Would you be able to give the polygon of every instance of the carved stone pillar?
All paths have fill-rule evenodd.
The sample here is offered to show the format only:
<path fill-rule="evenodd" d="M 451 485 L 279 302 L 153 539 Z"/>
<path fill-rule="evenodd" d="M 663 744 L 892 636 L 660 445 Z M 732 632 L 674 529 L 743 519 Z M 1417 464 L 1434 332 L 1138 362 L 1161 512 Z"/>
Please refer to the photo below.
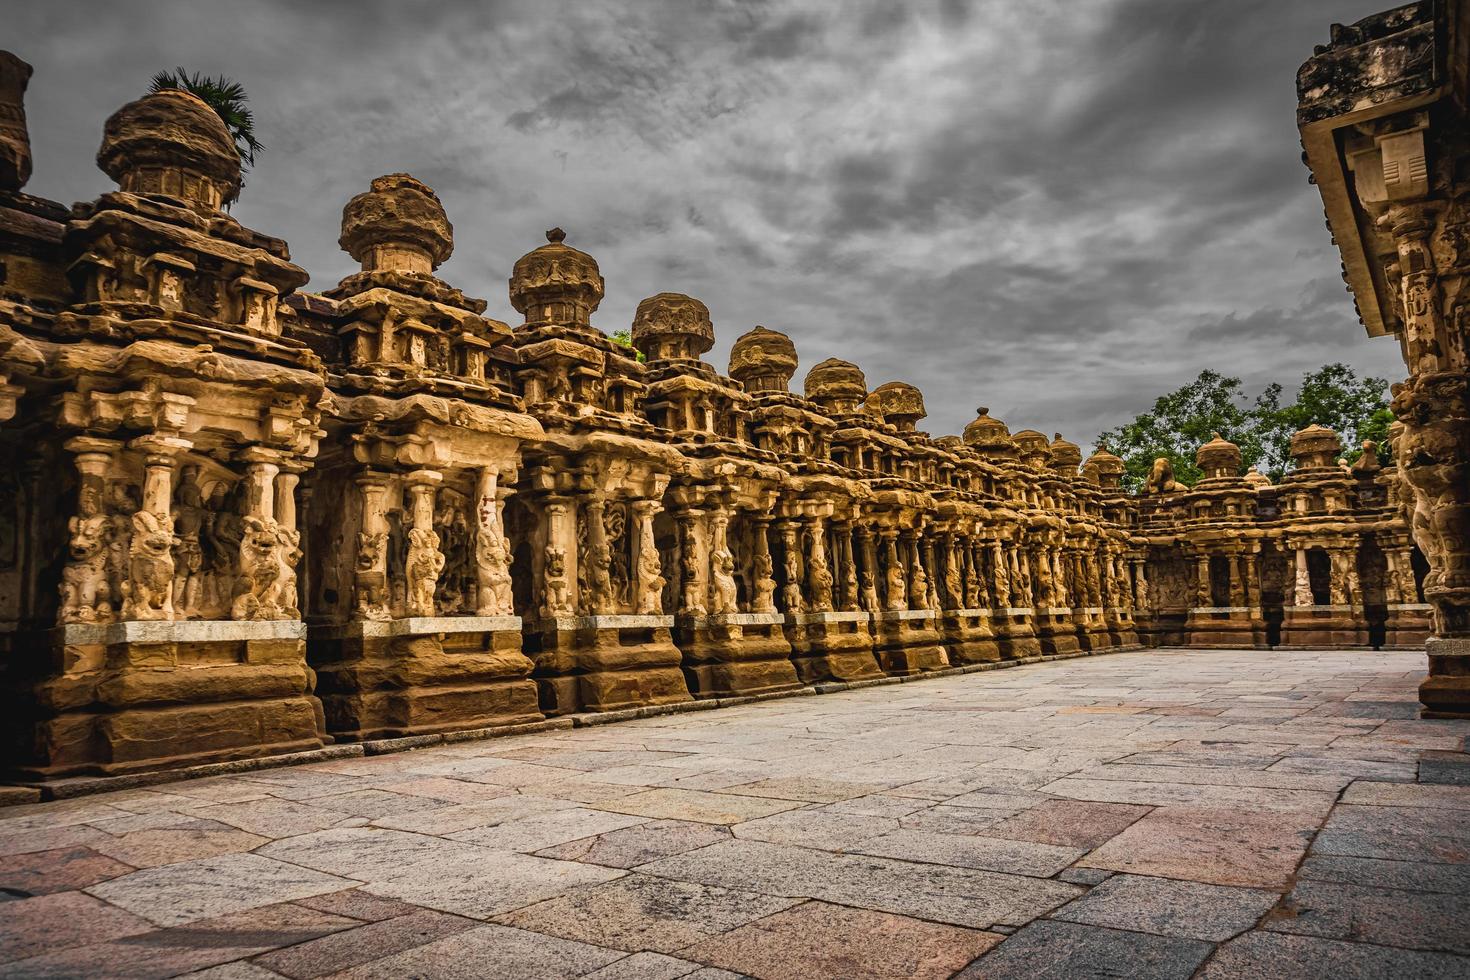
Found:
<path fill-rule="evenodd" d="M 174 578 L 172 500 L 172 476 L 177 455 L 191 447 L 188 441 L 171 436 L 151 435 L 132 440 L 128 447 L 143 454 L 144 478 L 141 507 L 131 518 L 132 527 L 128 555 L 128 570 L 122 614 L 123 620 L 168 620 L 174 617 L 172 594 Z"/>
<path fill-rule="evenodd" d="M 995 596 L 996 606 L 1005 607 L 1013 605 L 1012 596 L 1011 578 L 1009 573 L 1007 556 L 1003 549 L 999 539 L 990 542 L 991 558 L 992 588 Z"/>
<path fill-rule="evenodd" d="M 578 556 L 586 573 L 587 594 L 579 597 L 589 613 L 596 615 L 613 613 L 613 599 L 610 570 L 611 555 L 605 532 L 605 521 L 606 502 L 600 493 L 594 492 L 585 502 L 586 540 L 587 554 Z"/>
<path fill-rule="evenodd" d="M 1348 584 L 1348 568 L 1347 553 L 1344 548 L 1332 548 L 1329 553 L 1330 563 L 1330 602 L 1334 605 L 1348 605 L 1350 601 Z"/>
<path fill-rule="evenodd" d="M 752 517 L 752 590 L 751 611 L 766 614 L 776 612 L 775 595 L 774 563 L 770 552 L 769 537 L 770 519 L 762 516 Z"/>
<path fill-rule="evenodd" d="M 862 566 L 860 574 L 860 590 L 862 606 L 869 613 L 879 612 L 882 607 L 878 597 L 878 561 L 875 537 L 871 528 L 865 525 L 859 525 L 856 531 L 858 550 L 861 556 Z"/>
<path fill-rule="evenodd" d="M 685 508 L 676 513 L 676 520 L 679 528 L 680 550 L 679 612 L 686 615 L 706 615 L 707 609 L 705 576 L 706 558 L 699 534 L 699 522 L 705 512 L 694 508 Z"/>
<path fill-rule="evenodd" d="M 729 614 L 738 612 L 738 593 L 734 573 L 734 559 L 728 545 L 728 513 L 721 505 L 709 515 L 710 549 L 710 567 L 709 610 L 715 614 Z"/>
<path fill-rule="evenodd" d="M 1195 557 L 1196 569 L 1195 596 L 1194 607 L 1208 607 L 1213 605 L 1211 578 L 1210 557 L 1206 554 L 1202 554 Z"/>
<path fill-rule="evenodd" d="M 498 473 L 493 467 L 483 467 L 477 472 L 474 504 L 475 534 L 476 614 L 480 616 L 500 616 L 513 615 L 513 593 L 509 569 L 511 551 L 502 526 L 504 500 L 498 485 Z"/>
<path fill-rule="evenodd" d="M 62 575 L 59 621 L 63 623 L 109 622 L 117 612 L 114 603 L 122 599 L 120 582 L 110 582 L 108 572 L 108 552 L 111 523 L 103 505 L 109 471 L 120 446 L 117 442 L 80 436 L 67 442 L 65 448 L 73 453 L 79 479 L 76 513 L 68 521 L 70 557 Z"/>
<path fill-rule="evenodd" d="M 885 585 L 884 597 L 885 609 L 892 611 L 902 610 L 908 608 L 908 579 L 899 547 L 899 531 L 885 528 L 879 532 L 883 543 Z"/>
<path fill-rule="evenodd" d="M 408 474 L 407 483 L 410 500 L 411 526 L 408 533 L 409 539 L 408 555 L 405 565 L 407 584 L 405 607 L 409 616 L 431 618 L 434 614 L 434 595 L 439 576 L 446 561 L 439 549 L 440 545 L 439 537 L 433 528 L 435 491 L 442 480 L 441 474 L 430 470 L 419 470 Z"/>
<path fill-rule="evenodd" d="M 814 517 L 809 520 L 807 534 L 809 545 L 807 565 L 807 577 L 809 608 L 815 612 L 833 612 L 833 577 L 827 555 L 824 523 L 821 517 Z"/>
<path fill-rule="evenodd" d="M 391 618 L 390 603 L 391 592 L 387 574 L 388 564 L 388 530 L 385 501 L 388 478 L 383 474 L 369 471 L 358 475 L 355 481 L 359 490 L 360 520 L 354 576 L 357 615 L 366 620 L 386 620 Z"/>
<path fill-rule="evenodd" d="M 859 580 L 853 545 L 853 526 L 851 522 L 843 522 L 834 525 L 838 547 L 839 580 L 841 584 L 841 609 L 848 612 L 860 610 L 859 587 Z"/>
<path fill-rule="evenodd" d="M 1300 546 L 1295 549 L 1295 560 L 1294 577 L 1292 589 L 1292 605 L 1296 607 L 1305 607 L 1315 605 L 1315 599 L 1312 592 L 1308 561 L 1308 548 Z"/>
<path fill-rule="evenodd" d="M 635 568 L 637 597 L 635 607 L 638 614 L 655 615 L 662 613 L 662 593 L 667 582 L 662 572 L 660 556 L 657 549 L 654 528 L 655 516 L 661 508 L 660 502 L 653 500 L 640 500 L 633 503 L 632 508 L 636 523 L 636 541 Z"/>
<path fill-rule="evenodd" d="M 781 537 L 784 562 L 784 585 L 782 589 L 782 601 L 787 614 L 801 614 L 805 609 L 802 586 L 802 563 L 800 549 L 800 530 L 798 522 L 792 519 L 787 519 L 780 522 L 779 531 Z"/>
<path fill-rule="evenodd" d="M 1241 558 L 1245 598 L 1245 605 L 1252 608 L 1258 608 L 1260 604 L 1260 584 L 1256 554 L 1252 551 L 1244 554 Z"/>

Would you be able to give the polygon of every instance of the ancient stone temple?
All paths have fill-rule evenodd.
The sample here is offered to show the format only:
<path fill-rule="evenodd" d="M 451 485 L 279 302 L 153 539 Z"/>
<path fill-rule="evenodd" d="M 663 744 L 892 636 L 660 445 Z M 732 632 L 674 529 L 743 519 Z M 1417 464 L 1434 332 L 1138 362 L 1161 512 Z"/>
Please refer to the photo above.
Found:
<path fill-rule="evenodd" d="M 770 695 L 1024 660 L 1162 645 L 1395 647 L 1423 642 L 1430 600 L 1440 634 L 1462 632 L 1463 468 L 1463 348 L 1448 329 L 1453 243 L 1448 198 L 1404 226 L 1399 272 L 1435 291 L 1422 325 L 1404 326 L 1419 378 L 1399 391 L 1401 467 L 1341 466 L 1337 436 L 1317 427 L 1297 434 L 1294 468 L 1279 486 L 1242 469 L 1239 449 L 1218 437 L 1198 450 L 1206 479 L 1185 489 L 1161 462 L 1142 497 L 1121 489 L 1122 460 L 1031 429 L 1014 432 L 983 408 L 959 437 L 926 434 L 923 393 L 901 380 L 872 385 L 860 366 L 833 358 L 814 363 L 793 388 L 801 360 L 790 336 L 758 325 L 735 341 L 726 374 L 704 360 L 716 337 L 709 309 L 695 297 L 665 291 L 639 302 L 626 347 L 594 321 L 605 287 L 600 265 L 555 228 L 509 270 L 510 325 L 436 273 L 454 249 L 453 225 L 432 188 L 401 172 L 344 191 L 340 244 L 361 270 L 317 293 L 282 241 L 242 226 L 224 208 L 241 190 L 240 160 L 218 116 L 195 96 L 169 89 L 125 105 L 107 121 L 96 161 L 117 188 L 69 209 L 22 192 L 31 167 L 22 103 L 30 67 L 0 54 L 0 522 L 0 770 L 11 781 L 116 774 L 297 752 L 330 744 L 501 728 L 563 716 Z M 1394 226 L 1365 222 L 1377 256 Z"/>
<path fill-rule="evenodd" d="M 1342 256 L 1343 274 L 1368 334 L 1397 338 L 1409 376 L 1393 387 L 1397 504 L 1413 543 L 1428 561 L 1423 593 L 1433 610 L 1433 635 L 1428 642 L 1430 674 L 1419 690 L 1426 714 L 1470 716 L 1470 364 L 1466 361 L 1470 320 L 1470 134 L 1466 113 L 1470 92 L 1470 6 L 1460 0 L 1419 0 L 1345 26 L 1333 25 L 1329 44 L 1320 46 L 1298 72 L 1298 121 L 1307 165 L 1322 196 L 1329 228 Z"/>

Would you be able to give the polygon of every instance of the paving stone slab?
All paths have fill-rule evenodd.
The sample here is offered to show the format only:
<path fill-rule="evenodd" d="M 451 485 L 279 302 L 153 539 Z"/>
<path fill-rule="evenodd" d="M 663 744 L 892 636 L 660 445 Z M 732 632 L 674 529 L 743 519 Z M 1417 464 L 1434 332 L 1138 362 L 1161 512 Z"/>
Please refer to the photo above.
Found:
<path fill-rule="evenodd" d="M 1240 980 L 1244 978 L 1270 978 L 1277 980 L 1379 980 L 1386 978 L 1412 978 L 1416 980 L 1470 980 L 1470 960 L 1450 954 L 1398 949 L 1300 936 L 1281 935 L 1268 932 L 1252 932 L 1223 945 L 1198 975 L 1197 980 Z"/>
<path fill-rule="evenodd" d="M 1096 886 L 1086 895 L 1052 913 L 1050 918 L 1080 923 L 1177 937 L 1219 942 L 1252 928 L 1276 903 L 1280 896 L 1276 892 L 1123 874 L 1116 874 Z"/>
<path fill-rule="evenodd" d="M 138 871 L 88 888 L 86 892 L 162 926 L 174 926 L 197 920 L 351 887 L 354 883 L 348 880 L 254 854 L 230 854 Z"/>
<path fill-rule="evenodd" d="M 559 895 L 579 886 L 613 880 L 626 872 L 571 861 L 559 861 L 510 852 L 496 852 L 480 849 L 486 856 L 483 860 L 467 862 L 461 855 L 435 855 L 405 865 L 395 872 L 363 886 L 363 890 L 373 894 L 468 917 L 484 919 Z"/>
<path fill-rule="evenodd" d="M 726 827 L 688 821 L 658 820 L 639 823 L 633 826 L 537 851 L 537 856 L 629 869 L 666 857 L 730 839 L 732 831 Z M 753 821 L 741 826 L 747 827 L 759 821 Z"/>
<path fill-rule="evenodd" d="M 608 883 L 576 889 L 558 897 L 496 918 L 497 922 L 568 939 L 634 952 L 643 950 L 670 953 L 798 904 L 800 899 L 782 898 L 635 873 Z"/>
<path fill-rule="evenodd" d="M 6 903 L 0 911 L 0 963 L 35 956 L 47 952 L 87 945 L 152 931 L 156 928 L 148 921 L 81 892 L 69 891 Z"/>
<path fill-rule="evenodd" d="M 89 847 L 71 847 L 62 849 L 23 853 L 0 858 L 0 887 L 18 895 L 38 895 L 82 889 L 132 872 L 134 867 L 98 852 Z"/>
<path fill-rule="evenodd" d="M 544 980 L 551 977 L 576 977 L 592 972 L 625 957 L 624 953 L 498 925 L 481 925 L 471 929 L 427 944 L 330 975 L 336 980 L 401 980 L 406 977 L 432 977 L 438 980 Z"/>
<path fill-rule="evenodd" d="M 689 948 L 684 955 L 736 972 L 774 980 L 807 980 L 814 977 L 841 977 L 853 980 L 946 977 L 1002 940 L 997 934 L 931 923 L 897 915 L 809 901 L 793 909 L 775 914 Z"/>
<path fill-rule="evenodd" d="M 308 980 L 347 969 L 417 947 L 475 927 L 473 920 L 434 911 L 422 910 L 339 932 L 257 957 L 253 963 L 295 980 Z"/>
<path fill-rule="evenodd" d="M 1264 926 L 1273 931 L 1402 947 L 1470 954 L 1470 893 L 1451 894 L 1410 891 L 1314 881 L 1299 882 Z"/>
<path fill-rule="evenodd" d="M 1030 924 L 1005 940 L 994 950 L 955 974 L 956 980 L 1073 980 L 1084 977 L 1127 977 L 1131 980 L 1187 980 L 1214 949 L 1211 944 L 1196 940 L 1150 935 L 1067 922 L 1041 921 Z"/>
<path fill-rule="evenodd" d="M 900 830 L 853 845 L 851 851 L 909 861 L 1004 872 L 1045 878 L 1054 875 L 1087 853 L 1087 849 L 972 835 L 952 835 L 909 830 Z"/>

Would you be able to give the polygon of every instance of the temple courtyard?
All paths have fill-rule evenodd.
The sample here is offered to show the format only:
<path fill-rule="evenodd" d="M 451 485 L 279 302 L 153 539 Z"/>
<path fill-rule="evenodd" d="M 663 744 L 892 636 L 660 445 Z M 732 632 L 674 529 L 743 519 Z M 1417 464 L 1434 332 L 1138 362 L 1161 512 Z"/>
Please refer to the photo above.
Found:
<path fill-rule="evenodd" d="M 390 977 L 946 977 L 1470 977 L 1470 722 L 1417 719 L 1423 653 L 1153 650 L 1084 658 L 592 726 L 189 780 L 4 809 L 0 825 L 0 972 L 7 976 Z"/>

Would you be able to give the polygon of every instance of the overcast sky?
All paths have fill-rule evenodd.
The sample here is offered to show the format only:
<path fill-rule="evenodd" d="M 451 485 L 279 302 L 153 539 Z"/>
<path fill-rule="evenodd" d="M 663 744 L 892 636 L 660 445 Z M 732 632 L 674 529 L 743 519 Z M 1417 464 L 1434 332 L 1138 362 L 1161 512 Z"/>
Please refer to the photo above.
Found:
<path fill-rule="evenodd" d="M 1242 376 L 1252 389 L 1337 359 L 1391 379 L 1403 373 L 1392 339 L 1369 340 L 1357 323 L 1294 130 L 1294 73 L 1335 21 L 1350 22 L 1389 5 L 1388 0 L 709 0 L 603 0 L 458 3 L 69 2 L 22 0 L 8 4 L 5 43 L 36 67 L 27 101 L 36 170 L 28 191 L 67 202 L 94 197 L 109 185 L 93 162 L 105 118 L 165 67 L 227 74 L 247 86 L 264 150 L 233 213 L 248 226 L 285 239 L 322 290 L 353 269 L 337 245 L 341 206 L 378 174 L 407 170 L 436 188 L 456 229 L 456 251 L 439 275 L 491 304 L 489 314 L 516 323 L 505 292 L 511 264 L 556 225 L 600 262 L 608 293 L 593 322 L 608 333 L 627 326 L 638 299 L 662 290 L 690 293 L 711 307 L 718 340 L 708 358 L 724 371 L 731 341 L 757 323 L 791 334 L 805 369 L 831 355 L 857 361 L 871 386 L 904 379 L 924 390 L 933 434 L 957 432 L 982 403 L 1012 427 L 1061 431 L 1083 445 L 1207 367 Z"/>

